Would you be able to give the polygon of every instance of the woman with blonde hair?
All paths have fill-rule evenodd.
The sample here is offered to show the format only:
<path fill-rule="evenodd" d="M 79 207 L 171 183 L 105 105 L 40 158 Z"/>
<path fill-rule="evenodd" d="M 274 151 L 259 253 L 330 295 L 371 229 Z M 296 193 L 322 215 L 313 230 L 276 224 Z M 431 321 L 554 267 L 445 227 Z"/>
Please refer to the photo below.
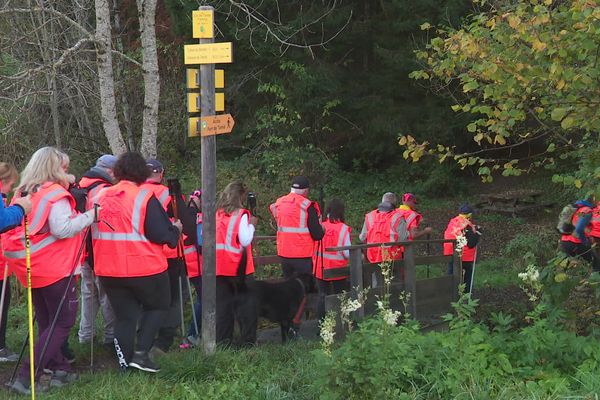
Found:
<path fill-rule="evenodd" d="M 93 222 L 94 216 L 93 209 L 79 215 L 75 210 L 75 200 L 67 190 L 72 179 L 67 173 L 68 156 L 54 147 L 44 147 L 34 153 L 21 175 L 21 181 L 17 190 L 17 195 L 30 194 L 32 204 L 32 214 L 28 219 L 28 232 L 30 240 L 31 276 L 32 298 L 38 325 L 38 340 L 34 346 L 36 373 L 36 381 L 44 368 L 53 371 L 50 386 L 61 386 L 76 379 L 77 375 L 70 372 L 71 368 L 61 351 L 61 347 L 75 322 L 78 305 L 76 283 L 70 276 L 81 261 L 80 247 L 83 239 L 81 232 Z M 27 285 L 24 237 L 24 226 L 19 226 L 4 236 L 3 241 L 5 256 L 11 269 L 23 285 Z M 11 389 L 23 394 L 29 394 L 29 361 L 25 360 L 17 380 L 11 385 Z M 54 331 L 50 333 L 50 326 L 56 315 L 57 321 Z M 44 358 L 40 360 L 41 352 L 47 342 Z M 66 295 L 63 307 L 59 310 L 59 302 Z"/>
<path fill-rule="evenodd" d="M 20 224 L 24 215 L 31 211 L 31 202 L 26 197 L 15 200 L 15 205 L 9 207 L 5 207 L 6 197 L 18 179 L 18 173 L 16 169 L 11 163 L 0 162 L 0 192 L 2 196 L 0 203 L 0 232 L 6 231 Z M 8 266 L 1 250 L 2 246 L 0 241 L 0 302 L 2 305 L 0 308 L 0 362 L 16 361 L 18 357 L 6 347 L 6 332 L 8 312 L 10 301 L 10 282 L 8 278 Z"/>
<path fill-rule="evenodd" d="M 245 345 L 254 344 L 256 340 L 256 320 L 255 313 L 248 309 L 255 306 L 244 282 L 254 273 L 254 266 L 251 249 L 251 243 L 253 239 L 257 220 L 242 204 L 247 194 L 247 190 L 242 182 L 232 182 L 222 191 L 217 202 L 216 221 L 216 293 L 217 299 L 216 322 L 216 334 L 217 342 L 223 344 L 231 344 L 233 336 L 234 316 L 238 321 L 240 329 L 241 343 Z"/>

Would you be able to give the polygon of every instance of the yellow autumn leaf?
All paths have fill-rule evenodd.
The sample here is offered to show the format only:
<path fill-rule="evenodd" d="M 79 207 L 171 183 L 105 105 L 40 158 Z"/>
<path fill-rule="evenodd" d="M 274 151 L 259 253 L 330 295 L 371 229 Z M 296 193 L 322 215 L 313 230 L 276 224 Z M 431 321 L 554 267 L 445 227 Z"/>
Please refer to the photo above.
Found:
<path fill-rule="evenodd" d="M 562 90 L 564 87 L 566 83 L 562 78 L 557 84 L 556 87 L 558 90 Z"/>
<path fill-rule="evenodd" d="M 576 179 L 574 183 L 576 187 L 576 188 L 580 189 L 582 186 L 582 181 L 578 179 Z"/>
<path fill-rule="evenodd" d="M 542 51 L 546 49 L 547 45 L 539 40 L 535 38 L 532 44 L 532 48 L 537 51 Z"/>
<path fill-rule="evenodd" d="M 564 273 L 558 273 L 560 274 L 556 274 L 554 278 L 555 282 L 559 283 L 563 282 L 567 279 L 567 275 Z"/>
<path fill-rule="evenodd" d="M 404 136 L 402 136 L 399 141 L 399 145 L 403 146 L 406 145 L 407 141 L 407 138 Z"/>
<path fill-rule="evenodd" d="M 499 144 L 501 145 L 505 145 L 506 143 L 506 141 L 504 137 L 500 135 L 496 135 L 494 139 L 494 142 Z"/>
<path fill-rule="evenodd" d="M 517 16 L 513 15 L 509 15 L 508 18 L 508 22 L 510 27 L 514 29 L 516 29 L 519 25 L 521 23 L 521 19 Z"/>

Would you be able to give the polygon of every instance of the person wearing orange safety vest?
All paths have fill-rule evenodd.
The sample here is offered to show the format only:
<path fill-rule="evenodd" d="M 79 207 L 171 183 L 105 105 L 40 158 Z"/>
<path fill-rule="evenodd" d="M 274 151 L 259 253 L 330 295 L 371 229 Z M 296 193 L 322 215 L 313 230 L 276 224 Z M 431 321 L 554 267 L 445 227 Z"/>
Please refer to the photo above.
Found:
<path fill-rule="evenodd" d="M 398 209 L 406 222 L 406 228 L 409 234 L 409 240 L 416 240 L 432 232 L 433 231 L 431 227 L 427 227 L 422 230 L 419 230 L 419 226 L 422 220 L 422 215 L 416 211 L 417 200 L 415 195 L 410 193 L 405 193 L 402 197 L 402 205 Z"/>
<path fill-rule="evenodd" d="M 82 214 L 76 212 L 74 199 L 67 189 L 71 179 L 66 172 L 69 162 L 67 155 L 53 147 L 44 147 L 35 152 L 22 173 L 17 195 L 23 195 L 27 193 L 31 196 L 32 211 L 27 221 L 30 244 L 31 279 L 32 297 L 38 328 L 38 340 L 35 345 L 35 366 L 38 373 L 35 378 L 39 379 L 44 368 L 54 370 L 51 383 L 58 386 L 73 381 L 77 375 L 71 373 L 71 367 L 61 352 L 61 348 L 76 320 L 78 298 L 75 279 L 70 278 L 81 264 L 82 238 L 81 231 L 93 223 L 95 211 L 89 210 Z M 4 254 L 9 266 L 23 286 L 27 287 L 27 268 L 25 238 L 25 227 L 22 225 L 3 235 L 2 239 Z M 23 394 L 29 394 L 30 370 L 29 359 L 25 358 L 18 378 L 11 384 L 11 389 Z M 53 333 L 49 329 L 56 314 L 58 318 Z M 43 360 L 39 359 L 44 345 L 46 349 Z M 64 296 L 64 306 L 59 310 L 59 305 Z"/>
<path fill-rule="evenodd" d="M 574 228 L 572 233 L 561 235 L 561 250 L 570 257 L 579 257 L 591 263 L 594 271 L 600 271 L 600 258 L 591 245 L 595 235 L 600 239 L 600 233 L 599 224 L 594 225 L 594 217 L 598 222 L 597 207 L 594 209 L 594 200 L 592 196 L 590 199 L 576 201 L 573 205 L 576 209 L 571 221 L 571 223 Z M 596 211 L 596 217 L 593 216 Z"/>
<path fill-rule="evenodd" d="M 104 290 L 95 276 L 93 270 L 93 248 L 90 234 L 86 245 L 87 255 L 81 269 L 81 312 L 78 336 L 80 343 L 90 343 L 94 333 L 97 311 L 101 310 L 104 322 L 104 333 L 103 342 L 104 346 L 113 346 L 115 316 Z M 86 191 L 86 209 L 93 209 L 94 201 L 102 189 L 113 185 L 114 179 L 113 168 L 117 158 L 109 154 L 105 154 L 97 159 L 96 164 L 83 175 L 79 182 L 79 188 Z"/>
<path fill-rule="evenodd" d="M 254 265 L 252 256 L 251 245 L 254 235 L 257 218 L 252 216 L 248 210 L 243 208 L 242 203 L 247 193 L 246 187 L 240 182 L 229 183 L 220 195 L 217 204 L 216 221 L 216 343 L 231 344 L 233 339 L 234 318 L 238 320 L 242 345 L 253 345 L 256 341 L 257 318 L 255 301 L 247 285 L 253 281 Z"/>
<path fill-rule="evenodd" d="M 167 260 L 169 278 L 171 290 L 171 295 L 169 311 L 165 316 L 164 320 L 154 344 L 155 351 L 159 353 L 168 351 L 173 343 L 178 328 L 181 324 L 180 301 L 179 291 L 181 290 L 180 285 L 180 280 L 184 275 L 185 262 L 180 258 L 185 256 L 179 253 L 177 247 L 173 249 L 164 245 L 164 253 Z M 150 175 L 141 187 L 151 190 L 159 201 L 173 222 L 175 219 L 172 202 L 174 197 L 177 204 L 178 218 L 183 224 L 183 235 L 182 240 L 194 234 L 196 227 L 194 218 L 185 204 L 184 199 L 171 194 L 168 187 L 163 184 L 165 170 L 162 163 L 155 159 L 150 159 L 145 162 L 150 172 Z"/>
<path fill-rule="evenodd" d="M 382 243 L 398 241 L 398 238 L 402 236 L 400 225 L 401 215 L 396 209 L 398 199 L 395 193 L 387 192 L 382 196 L 382 201 L 376 209 L 366 214 L 362 229 L 359 238 L 362 242 L 369 243 Z M 402 247 L 398 246 L 378 246 L 367 248 L 367 258 L 370 263 L 379 263 L 385 260 L 397 260 L 402 258 Z"/>
<path fill-rule="evenodd" d="M 459 208 L 459 214 L 450 220 L 444 233 L 444 239 L 455 239 L 460 236 L 464 236 L 467 242 L 463 246 L 461 252 L 462 268 L 464 275 L 465 293 L 470 293 L 470 286 L 474 263 L 476 259 L 476 246 L 479 239 L 479 228 L 473 224 L 471 220 L 473 209 L 467 204 L 462 204 Z M 454 249 L 453 243 L 443 243 L 443 255 L 453 255 Z M 448 265 L 448 275 L 453 274 L 453 263 L 451 260 Z"/>
<path fill-rule="evenodd" d="M 202 242 L 201 238 L 202 220 L 202 201 L 201 199 L 202 193 L 201 189 L 196 189 L 190 194 L 188 204 L 188 209 L 196 215 L 196 230 L 194 235 L 186 237 L 184 241 L 184 253 L 189 281 L 194 287 L 196 294 L 196 300 L 194 304 L 194 312 L 196 316 L 196 321 L 191 317 L 190 326 L 187 334 L 179 348 L 187 348 L 191 346 L 195 346 L 199 344 L 199 333 L 196 329 L 196 322 L 198 330 L 201 328 L 201 321 L 202 309 L 201 304 L 202 270 Z"/>
<path fill-rule="evenodd" d="M 591 226 L 589 235 L 593 242 L 598 246 L 600 245 L 600 201 L 598 201 L 592 211 L 592 217 L 590 223 Z M 596 251 L 594 253 L 594 258 L 596 262 L 593 265 L 593 270 L 596 272 L 600 272 L 600 255 L 598 252 L 598 247 L 596 247 Z"/>
<path fill-rule="evenodd" d="M 285 279 L 300 275 L 312 275 L 313 267 L 312 259 L 316 244 L 324 235 L 324 231 L 319 221 L 320 211 L 317 203 L 308 199 L 309 185 L 309 180 L 301 175 L 293 179 L 290 193 L 277 199 L 275 203 L 270 205 L 270 211 L 277 224 L 277 254 L 282 260 L 282 272 Z"/>
<path fill-rule="evenodd" d="M 0 223 L 0 232 L 5 232 L 21 224 L 24 214 L 31 212 L 31 201 L 26 197 L 18 199 L 27 203 L 18 204 L 9 209 L 6 208 L 6 197 L 18 179 L 18 173 L 16 169 L 11 163 L 0 162 L 0 193 L 2 197 L 0 200 L 0 213 L 4 213 L 4 218 L 0 218 L 4 223 Z M 6 346 L 6 332 L 11 294 L 7 262 L 3 254 L 1 240 L 0 241 L 0 296 L 4 295 L 0 312 L 0 362 L 16 362 L 19 357 Z"/>
<path fill-rule="evenodd" d="M 330 278 L 324 278 L 324 271 L 331 270 L 348 266 L 349 250 L 339 251 L 326 251 L 327 248 L 347 246 L 351 246 L 351 228 L 345 224 L 344 219 L 345 207 L 343 202 L 339 199 L 332 199 L 329 203 L 326 212 L 327 219 L 323 221 L 322 225 L 325 231 L 325 235 L 317 247 L 315 253 L 313 260 L 314 270 L 319 296 L 317 308 L 317 318 L 322 319 L 325 315 L 325 296 L 340 293 L 348 289 L 348 274 L 338 276 Z"/>
<path fill-rule="evenodd" d="M 114 346 L 121 368 L 133 367 L 147 372 L 156 372 L 160 369 L 149 356 L 149 351 L 169 306 L 171 297 L 167 265 L 163 250 L 164 245 L 176 248 L 182 228 L 180 221 L 172 222 L 152 191 L 142 186 L 149 174 L 145 161 L 139 153 L 129 152 L 119 156 L 113 171 L 118 183 L 103 190 L 95 200 L 100 205 L 99 222 L 92 230 L 95 271 L 115 312 L 116 318 Z M 135 341 L 138 322 L 140 327 Z M 140 319 L 143 310 L 144 317 Z"/>

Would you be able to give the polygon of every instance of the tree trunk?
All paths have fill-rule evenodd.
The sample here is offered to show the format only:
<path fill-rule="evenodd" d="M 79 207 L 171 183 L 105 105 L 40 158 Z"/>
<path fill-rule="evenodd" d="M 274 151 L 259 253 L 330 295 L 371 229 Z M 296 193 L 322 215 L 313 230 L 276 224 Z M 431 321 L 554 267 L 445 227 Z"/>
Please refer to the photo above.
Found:
<path fill-rule="evenodd" d="M 125 128 L 128 147 L 130 151 L 135 151 L 135 143 L 131 121 L 130 110 L 125 84 L 125 65 L 123 57 L 118 57 L 116 69 L 117 71 L 117 80 L 118 90 L 120 94 L 121 105 L 121 109 L 123 116 L 123 123 Z M 117 51 L 123 52 L 123 42 L 121 36 L 120 11 L 119 6 L 119 0 L 113 0 L 113 28 L 116 33 L 115 44 Z"/>
<path fill-rule="evenodd" d="M 127 148 L 122 137 L 117 117 L 112 63 L 110 10 L 108 0 L 95 0 L 96 18 L 96 48 L 98 68 L 100 99 L 102 122 L 104 130 L 113 154 L 117 155 L 126 152 Z"/>
<path fill-rule="evenodd" d="M 138 11 L 140 26 L 143 61 L 144 89 L 144 99 L 143 122 L 141 146 L 141 152 L 144 157 L 156 157 L 157 151 L 158 114 L 160 90 L 160 82 L 156 41 L 155 22 L 157 0 L 137 0 Z"/>

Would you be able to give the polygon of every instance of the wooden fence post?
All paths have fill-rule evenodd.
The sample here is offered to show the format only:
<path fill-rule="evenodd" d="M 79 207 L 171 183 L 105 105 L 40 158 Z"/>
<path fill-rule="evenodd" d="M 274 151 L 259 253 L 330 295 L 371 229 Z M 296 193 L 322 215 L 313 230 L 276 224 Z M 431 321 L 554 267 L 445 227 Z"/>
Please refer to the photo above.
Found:
<path fill-rule="evenodd" d="M 363 279 L 362 256 L 362 248 L 350 249 L 350 275 L 351 291 L 353 299 L 358 299 L 358 295 L 363 291 Z M 355 315 L 359 318 L 364 318 L 364 305 L 357 310 Z"/>
<path fill-rule="evenodd" d="M 415 259 L 413 246 L 414 245 L 410 244 L 404 247 L 404 256 L 405 278 L 405 291 L 410 294 L 408 309 L 413 319 L 417 319 L 416 304 L 416 276 Z"/>

